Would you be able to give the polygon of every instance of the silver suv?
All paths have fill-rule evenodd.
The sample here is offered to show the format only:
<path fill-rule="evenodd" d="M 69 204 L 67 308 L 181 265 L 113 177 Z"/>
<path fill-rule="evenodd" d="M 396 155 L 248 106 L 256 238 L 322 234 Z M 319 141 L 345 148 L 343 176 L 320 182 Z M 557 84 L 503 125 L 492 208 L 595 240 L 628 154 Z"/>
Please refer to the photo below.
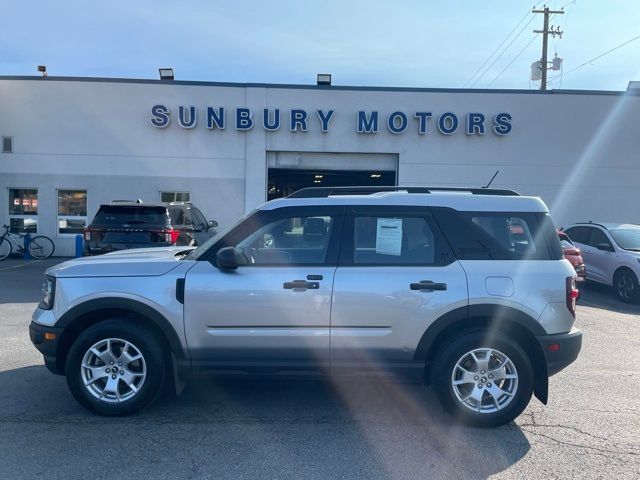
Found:
<path fill-rule="evenodd" d="M 306 188 L 288 197 L 268 202 L 198 248 L 175 247 L 126 251 L 68 261 L 47 270 L 44 297 L 33 316 L 29 334 L 52 372 L 65 375 L 71 392 L 80 403 L 93 412 L 105 415 L 127 415 L 147 406 L 167 384 L 179 391 L 184 379 L 197 373 L 244 372 L 325 372 L 333 375 L 394 373 L 433 387 L 445 408 L 459 419 L 476 425 L 493 426 L 509 422 L 523 411 L 533 394 L 546 404 L 549 377 L 575 360 L 581 347 L 581 332 L 575 329 L 575 271 L 564 255 L 544 202 L 506 190 L 411 187 L 355 188 Z"/>

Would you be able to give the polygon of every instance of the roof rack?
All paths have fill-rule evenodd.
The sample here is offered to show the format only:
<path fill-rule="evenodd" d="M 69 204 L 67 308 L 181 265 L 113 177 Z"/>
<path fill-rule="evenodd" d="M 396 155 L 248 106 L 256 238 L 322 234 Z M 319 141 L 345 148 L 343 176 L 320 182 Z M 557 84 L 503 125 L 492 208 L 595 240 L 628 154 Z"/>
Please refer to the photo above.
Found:
<path fill-rule="evenodd" d="M 519 193 L 512 190 L 504 189 L 480 188 L 453 187 L 399 186 L 382 186 L 378 187 L 370 186 L 354 186 L 352 187 L 310 187 L 301 189 L 289 195 L 287 198 L 322 198 L 334 195 L 369 195 L 381 192 L 404 192 L 412 194 L 429 194 L 435 192 L 464 192 L 476 195 L 490 195 L 513 196 L 519 196 Z"/>
<path fill-rule="evenodd" d="M 130 203 L 137 204 L 142 204 L 143 200 L 139 198 L 135 200 L 127 200 L 121 199 L 111 200 L 109 203 L 113 205 L 116 204 L 132 204 Z"/>

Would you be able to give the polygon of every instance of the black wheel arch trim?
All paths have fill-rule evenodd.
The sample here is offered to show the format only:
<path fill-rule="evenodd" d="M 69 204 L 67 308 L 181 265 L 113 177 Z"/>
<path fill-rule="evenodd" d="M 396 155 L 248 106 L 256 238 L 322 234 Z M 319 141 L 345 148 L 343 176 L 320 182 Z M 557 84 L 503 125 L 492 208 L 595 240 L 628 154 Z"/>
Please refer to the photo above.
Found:
<path fill-rule="evenodd" d="M 184 349 L 176 331 L 165 317 L 154 308 L 139 301 L 131 299 L 116 297 L 108 297 L 89 300 L 72 308 L 60 317 L 54 326 L 59 327 L 64 330 L 76 320 L 81 317 L 92 312 L 96 312 L 108 310 L 115 310 L 131 312 L 147 319 L 162 332 L 172 351 L 180 362 L 188 361 L 187 353 Z"/>
<path fill-rule="evenodd" d="M 495 304 L 477 304 L 457 308 L 448 312 L 437 319 L 427 328 L 419 342 L 414 355 L 414 360 L 427 361 L 439 336 L 452 326 L 459 324 L 464 328 L 473 327 L 474 320 L 478 319 L 478 326 L 484 328 L 488 327 L 503 331 L 507 330 L 515 325 L 528 333 L 528 340 L 527 345 L 523 346 L 532 357 L 535 374 L 534 394 L 542 403 L 546 404 L 548 397 L 548 373 L 546 359 L 544 352 L 536 338 L 547 334 L 543 327 L 534 318 L 522 311 L 512 307 Z"/>

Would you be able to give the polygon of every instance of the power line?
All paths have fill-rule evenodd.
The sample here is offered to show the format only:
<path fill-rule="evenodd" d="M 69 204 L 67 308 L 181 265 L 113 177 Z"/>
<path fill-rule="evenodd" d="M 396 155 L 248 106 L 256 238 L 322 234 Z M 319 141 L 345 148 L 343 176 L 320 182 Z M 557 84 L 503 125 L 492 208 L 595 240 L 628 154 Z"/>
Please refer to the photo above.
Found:
<path fill-rule="evenodd" d="M 621 48 L 631 43 L 636 40 L 640 39 L 640 35 L 635 37 L 597 56 L 570 70 L 561 74 L 565 76 L 605 56 L 612 52 Z M 550 78 L 550 79 L 554 79 L 559 77 L 562 75 L 557 75 Z"/>
<path fill-rule="evenodd" d="M 534 35 L 531 39 L 521 50 L 511 61 L 487 86 L 487 88 L 491 86 L 510 66 L 514 63 L 531 44 L 535 39 L 536 39 L 537 35 Z"/>
<path fill-rule="evenodd" d="M 530 19 L 518 33 L 509 43 L 502 51 L 484 71 L 469 87 L 473 87 L 478 81 L 482 79 L 491 68 L 502 56 L 522 33 L 528 26 L 535 18 L 536 18 L 534 14 Z"/>
<path fill-rule="evenodd" d="M 473 80 L 476 76 L 498 51 L 505 43 L 516 30 L 520 25 L 531 13 L 529 10 L 496 48 L 486 59 L 482 64 L 467 81 L 463 84 L 463 88 Z M 537 2 L 533 8 L 537 8 L 537 5 L 543 2 Z M 577 0 L 571 0 L 575 2 Z"/>

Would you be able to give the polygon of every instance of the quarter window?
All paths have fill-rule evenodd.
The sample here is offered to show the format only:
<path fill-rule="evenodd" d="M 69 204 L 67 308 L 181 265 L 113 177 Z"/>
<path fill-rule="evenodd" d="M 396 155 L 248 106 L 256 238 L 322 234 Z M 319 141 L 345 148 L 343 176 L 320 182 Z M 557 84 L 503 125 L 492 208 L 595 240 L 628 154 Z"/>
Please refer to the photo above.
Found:
<path fill-rule="evenodd" d="M 420 265 L 434 265 L 436 254 L 435 236 L 427 220 L 423 217 L 397 216 L 380 216 L 359 216 L 354 219 L 354 250 L 353 254 L 354 264 L 364 265 L 371 264 L 405 265 L 409 264 Z"/>
<path fill-rule="evenodd" d="M 10 231 L 16 233 L 36 233 L 38 221 L 38 189 L 33 189 L 11 188 L 9 191 L 9 204 L 8 206 Z"/>
<path fill-rule="evenodd" d="M 313 216 L 311 217 L 294 217 L 282 218 L 265 224 L 237 243 L 236 248 L 240 249 L 247 258 L 250 264 L 263 265 L 318 264 L 324 264 L 334 221 L 334 217 L 324 216 Z"/>
<path fill-rule="evenodd" d="M 87 224 L 87 190 L 58 190 L 58 215 L 57 219 L 58 225 L 58 234 L 82 234 Z"/>

